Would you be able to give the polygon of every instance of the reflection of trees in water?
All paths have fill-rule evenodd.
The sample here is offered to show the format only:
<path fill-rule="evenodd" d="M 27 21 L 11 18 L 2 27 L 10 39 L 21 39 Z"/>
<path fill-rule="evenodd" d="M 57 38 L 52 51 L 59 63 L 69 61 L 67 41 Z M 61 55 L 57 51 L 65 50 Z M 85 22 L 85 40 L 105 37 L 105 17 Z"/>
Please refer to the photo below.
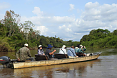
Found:
<path fill-rule="evenodd" d="M 58 76 L 57 78 L 59 78 L 60 75 L 61 78 L 64 76 L 64 78 L 74 78 L 78 76 L 83 76 L 87 70 L 86 69 L 88 66 L 93 67 L 93 65 L 95 62 L 99 62 L 101 60 L 93 60 L 95 61 L 85 62 L 76 63 L 66 64 L 56 65 L 46 66 L 38 67 L 26 68 L 22 69 L 18 69 L 2 68 L 1 66 L 0 75 L 3 75 L 4 78 L 7 76 L 9 76 L 9 78 L 18 78 L 16 77 L 21 78 L 33 78 L 31 77 L 36 78 L 55 78 L 57 76 Z"/>
<path fill-rule="evenodd" d="M 45 78 L 43 77 L 50 78 L 54 78 L 52 77 L 53 75 L 53 71 L 51 70 L 46 70 L 42 71 L 37 71 L 38 75 L 39 78 Z"/>
<path fill-rule="evenodd" d="M 16 59 L 15 54 L 15 52 L 0 52 L 0 57 L 3 56 L 7 56 L 11 58 L 9 59 Z"/>
<path fill-rule="evenodd" d="M 8 54 L 8 52 L 0 52 L 0 57 L 3 56 L 9 55 Z"/>
<path fill-rule="evenodd" d="M 75 63 L 66 65 L 66 67 L 63 67 L 56 70 L 57 71 L 59 72 L 57 73 L 62 73 L 63 72 L 67 74 L 69 76 L 66 78 L 75 78 L 75 76 L 82 76 L 87 72 L 87 68 L 86 70 L 87 66 L 91 66 L 89 67 L 93 68 L 93 64 L 98 61 L 99 62 L 101 60 L 95 60 L 93 61 L 85 62 Z"/>
<path fill-rule="evenodd" d="M 80 75 L 86 72 L 86 69 L 84 69 L 88 66 L 81 65 L 83 66 L 79 66 L 78 71 L 79 75 Z"/>
<path fill-rule="evenodd" d="M 53 71 L 47 71 L 49 72 L 45 72 L 47 73 L 46 76 L 48 78 L 52 78 L 52 75 Z"/>
<path fill-rule="evenodd" d="M 13 69 L 5 68 L 3 68 L 0 64 L 0 78 L 14 78 L 13 74 L 14 75 L 13 71 L 14 73 L 14 70 Z"/>
<path fill-rule="evenodd" d="M 27 78 L 33 78 L 31 77 L 38 78 L 46 78 L 44 77 L 49 78 L 53 78 L 53 70 L 54 66 L 45 66 L 41 67 L 37 67 L 29 68 L 20 69 L 16 69 L 14 70 L 14 74 L 16 77 Z"/>

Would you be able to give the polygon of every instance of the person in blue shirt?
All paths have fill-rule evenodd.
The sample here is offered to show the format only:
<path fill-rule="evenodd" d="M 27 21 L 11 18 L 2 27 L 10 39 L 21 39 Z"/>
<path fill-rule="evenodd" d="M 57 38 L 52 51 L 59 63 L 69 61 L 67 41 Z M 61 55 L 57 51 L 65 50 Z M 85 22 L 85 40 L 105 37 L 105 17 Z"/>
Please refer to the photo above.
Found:
<path fill-rule="evenodd" d="M 74 46 L 70 46 L 72 47 L 68 50 L 68 53 L 67 51 L 68 56 L 74 57 L 78 57 L 75 52 Z"/>
<path fill-rule="evenodd" d="M 48 46 L 46 50 L 45 55 L 48 55 L 50 60 L 51 59 L 54 58 L 52 57 L 56 51 L 57 50 L 51 51 L 51 48 L 54 47 L 50 44 L 48 44 Z"/>

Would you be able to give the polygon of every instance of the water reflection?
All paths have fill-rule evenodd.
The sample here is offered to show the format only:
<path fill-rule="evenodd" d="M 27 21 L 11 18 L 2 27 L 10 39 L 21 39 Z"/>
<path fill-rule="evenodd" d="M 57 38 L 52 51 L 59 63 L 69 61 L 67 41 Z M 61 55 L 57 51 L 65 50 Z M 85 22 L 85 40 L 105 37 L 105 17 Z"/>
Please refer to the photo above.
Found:
<path fill-rule="evenodd" d="M 100 48 L 101 49 L 97 48 L 88 48 L 87 51 L 84 52 L 88 53 L 101 52 L 102 52 L 101 56 L 116 55 L 117 55 L 117 49 L 115 48 L 104 48 L 106 49 Z"/>
<path fill-rule="evenodd" d="M 63 68 L 58 69 L 55 71 L 59 71 L 56 73 L 63 73 L 63 72 L 67 74 L 67 78 L 75 78 L 81 76 L 82 77 L 87 71 L 87 69 L 88 67 L 93 68 L 93 63 L 94 65 L 97 61 L 98 63 L 102 61 L 101 60 L 97 59 L 99 60 L 97 60 L 86 62 L 75 63 L 77 64 L 73 63 L 75 64 L 69 64 L 67 65 Z"/>
<path fill-rule="evenodd" d="M 18 69 L 14 69 L 13 73 L 14 71 L 14 76 L 17 77 L 24 77 L 31 78 L 29 77 L 40 78 L 45 78 L 43 77 L 48 78 L 53 78 L 57 77 L 55 78 L 60 77 L 58 78 L 65 76 L 68 78 L 74 78 L 79 76 L 83 76 L 83 74 L 87 72 L 87 67 L 88 67 L 92 68 L 94 63 L 99 62 L 101 61 L 99 60 L 95 60 L 93 61 L 85 62 L 75 63 L 69 64 L 55 65 L 50 66 L 36 67 L 30 68 Z"/>
<path fill-rule="evenodd" d="M 13 69 L 3 68 L 1 65 L 0 68 L 0 78 L 9 78 L 7 77 L 12 78 L 14 78 L 14 75 L 13 77 L 14 73 L 14 70 Z"/>
<path fill-rule="evenodd" d="M 99 50 L 93 49 L 94 50 L 87 49 L 86 53 L 92 52 L 90 53 L 97 52 L 101 51 L 102 53 L 98 60 L 91 61 L 87 62 L 73 63 L 69 64 L 55 65 L 50 66 L 36 67 L 20 69 L 15 69 L 3 68 L 2 64 L 1 66 L 0 64 L 0 78 L 95 78 L 93 77 L 98 78 L 117 78 L 117 73 L 116 75 L 117 69 L 117 49 L 97 49 Z M 15 52 L 0 52 L 0 56 L 8 56 L 12 59 L 15 59 L 15 56 L 12 55 L 15 55 Z M 36 50 L 31 50 L 31 53 L 34 58 L 34 55 L 38 53 L 37 52 Z"/>

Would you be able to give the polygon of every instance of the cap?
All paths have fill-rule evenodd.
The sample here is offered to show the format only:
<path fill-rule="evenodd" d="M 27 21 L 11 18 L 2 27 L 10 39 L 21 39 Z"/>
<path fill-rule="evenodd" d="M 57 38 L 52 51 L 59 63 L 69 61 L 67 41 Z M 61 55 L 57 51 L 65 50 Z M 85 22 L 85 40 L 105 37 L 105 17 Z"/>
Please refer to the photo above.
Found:
<path fill-rule="evenodd" d="M 26 47 L 29 45 L 27 43 L 23 45 Z"/>
<path fill-rule="evenodd" d="M 42 45 L 37 46 L 40 47 L 42 47 Z"/>

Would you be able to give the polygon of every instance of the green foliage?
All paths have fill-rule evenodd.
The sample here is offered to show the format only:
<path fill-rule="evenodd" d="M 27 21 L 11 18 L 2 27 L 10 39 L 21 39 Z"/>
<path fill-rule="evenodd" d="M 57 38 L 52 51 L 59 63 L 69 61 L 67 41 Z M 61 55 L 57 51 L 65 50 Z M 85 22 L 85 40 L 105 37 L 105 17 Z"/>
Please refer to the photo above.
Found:
<path fill-rule="evenodd" d="M 28 43 L 29 44 L 29 48 L 32 49 L 38 48 L 36 47 L 41 44 L 42 45 L 44 46 L 42 47 L 47 47 L 48 44 L 50 44 L 54 47 L 62 47 L 62 45 L 70 46 L 74 45 L 76 46 L 80 43 L 76 42 L 71 41 L 73 40 L 65 41 L 64 41 L 58 37 L 58 39 L 55 35 L 55 37 L 50 37 L 40 36 L 40 31 L 38 30 L 33 30 L 34 24 L 30 21 L 24 21 L 26 22 L 22 24 L 21 22 L 19 25 L 19 20 L 20 16 L 17 14 L 14 13 L 16 12 L 9 10 L 11 11 L 6 11 L 6 14 L 4 19 L 2 20 L 0 20 L 0 44 L 1 42 L 0 47 L 0 51 L 12 51 L 17 50 L 23 46 L 24 46 L 25 43 Z M 2 49 L 3 48 L 5 49 Z"/>
<path fill-rule="evenodd" d="M 114 33 L 112 34 L 117 35 L 117 29 L 112 32 Z"/>
<path fill-rule="evenodd" d="M 89 47 L 95 47 L 104 48 L 113 47 L 117 47 L 117 34 L 116 36 L 117 31 L 115 29 L 113 33 L 109 33 L 111 32 L 106 29 L 105 30 L 101 29 L 96 29 L 98 30 L 93 30 L 88 34 L 90 35 L 84 35 L 80 41 L 81 44 L 86 46 Z"/>
<path fill-rule="evenodd" d="M 7 29 L 7 32 L 9 32 L 5 35 L 9 36 L 13 36 L 15 32 L 16 33 L 19 33 L 18 26 L 17 25 L 19 21 L 18 18 L 19 20 L 19 15 L 17 14 L 14 13 L 16 12 L 9 10 L 11 11 L 6 11 L 6 15 L 3 17 L 6 17 L 2 20 L 1 21 Z M 17 20 L 16 21 L 16 19 L 17 19 Z"/>
<path fill-rule="evenodd" d="M 0 22 L 0 35 L 1 37 L 5 37 L 7 33 L 8 32 L 6 27 L 2 24 Z"/>
<path fill-rule="evenodd" d="M 10 10 L 11 11 L 6 11 L 6 14 L 4 19 L 2 20 L 0 20 L 0 51 L 12 51 L 17 50 L 23 46 L 24 46 L 25 43 L 28 43 L 30 49 L 34 49 L 38 47 L 39 44 L 43 45 L 43 47 L 47 47 L 48 44 L 50 44 L 57 48 L 58 47 L 62 47 L 62 45 L 66 45 L 67 47 L 80 45 L 81 44 L 86 46 L 87 47 L 99 47 L 103 48 L 110 47 L 117 47 L 117 30 L 114 30 L 111 34 L 109 30 L 105 29 L 106 30 L 101 29 L 93 30 L 90 31 L 89 35 L 84 35 L 80 41 L 80 42 L 70 40 L 68 41 L 64 41 L 58 37 L 58 39 L 55 35 L 55 37 L 46 37 L 42 35 L 41 37 L 40 32 L 39 30 L 33 30 L 34 24 L 30 21 L 24 21 L 26 22 L 22 24 L 21 22 L 19 25 L 19 20 L 15 20 L 20 18 L 18 14 L 15 14 L 15 12 Z"/>

